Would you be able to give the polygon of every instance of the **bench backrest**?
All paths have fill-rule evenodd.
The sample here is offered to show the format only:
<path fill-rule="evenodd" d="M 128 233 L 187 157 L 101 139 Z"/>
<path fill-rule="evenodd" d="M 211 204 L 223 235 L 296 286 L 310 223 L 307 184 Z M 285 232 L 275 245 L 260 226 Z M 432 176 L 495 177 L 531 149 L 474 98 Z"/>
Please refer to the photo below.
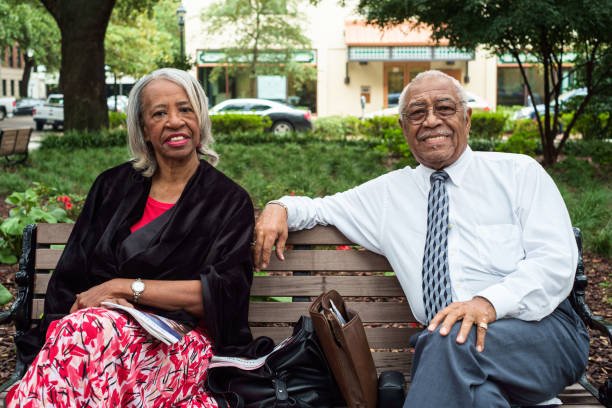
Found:
<path fill-rule="evenodd" d="M 27 150 L 32 130 L 31 128 L 22 128 L 18 129 L 4 129 L 0 135 L 0 156 L 7 156 L 17 154 L 27 154 Z"/>
<path fill-rule="evenodd" d="M 398 282 L 391 272 L 391 267 L 384 257 L 362 249 L 358 249 L 334 227 L 317 227 L 311 230 L 290 233 L 287 243 L 293 247 L 286 251 L 286 261 L 280 263 L 274 255 L 265 276 L 255 276 L 251 292 L 252 300 L 250 305 L 249 320 L 254 336 L 266 335 L 278 342 L 289 335 L 292 329 L 291 324 L 296 322 L 301 315 L 308 315 L 308 308 L 312 300 L 324 291 L 335 289 L 346 298 L 348 307 L 358 311 L 363 322 L 378 371 L 395 370 L 408 375 L 412 355 L 409 351 L 409 337 L 421 329 L 414 318 Z M 43 312 L 44 298 L 51 271 L 55 268 L 61 254 L 62 249 L 51 249 L 50 245 L 66 243 L 73 224 L 39 224 L 32 238 L 36 245 L 34 259 L 22 261 L 31 263 L 35 272 L 33 286 L 34 297 L 31 313 L 32 322 L 38 320 Z M 285 302 L 277 302 L 271 297 L 284 297 Z M 338 250 L 337 246 L 351 247 L 347 250 Z"/>

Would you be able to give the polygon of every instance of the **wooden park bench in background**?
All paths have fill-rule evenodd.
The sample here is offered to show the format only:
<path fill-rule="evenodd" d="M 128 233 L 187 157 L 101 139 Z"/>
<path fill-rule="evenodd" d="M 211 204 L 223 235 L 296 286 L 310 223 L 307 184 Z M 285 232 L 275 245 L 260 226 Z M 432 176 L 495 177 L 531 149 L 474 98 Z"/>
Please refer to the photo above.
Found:
<path fill-rule="evenodd" d="M 28 155 L 28 147 L 32 131 L 32 128 L 22 128 L 18 129 L 10 129 L 0 130 L 0 158 L 4 157 L 7 163 L 12 164 L 25 161 Z"/>
<path fill-rule="evenodd" d="M 413 316 L 402 290 L 385 257 L 363 250 L 336 250 L 338 245 L 353 246 L 351 242 L 333 227 L 317 227 L 310 230 L 290 233 L 287 243 L 293 247 L 285 252 L 286 262 L 280 262 L 274 256 L 265 276 L 256 276 L 252 287 L 249 320 L 254 336 L 267 335 L 277 342 L 291 334 L 291 325 L 302 315 L 307 315 L 310 302 L 323 291 L 335 289 L 346 298 L 349 307 L 358 311 L 364 324 L 378 372 L 392 370 L 403 372 L 409 384 L 412 353 L 408 343 L 411 335 L 422 329 Z M 50 271 L 54 269 L 61 254 L 61 249 L 50 249 L 52 244 L 65 244 L 72 228 L 72 224 L 42 224 L 27 226 L 24 232 L 23 254 L 17 275 L 18 297 L 11 310 L 0 317 L 0 321 L 14 320 L 18 336 L 38 320 L 43 312 L 44 299 Z M 566 406 L 589 408 L 602 406 L 596 398 L 612 398 L 612 385 L 596 390 L 583 378 L 580 384 L 571 385 L 559 397 Z M 574 290 L 571 296 L 572 303 L 590 327 L 602 330 L 612 339 L 612 327 L 593 317 L 584 302 L 584 290 L 587 284 L 580 250 L 580 258 Z M 18 360 L 15 374 L 11 382 L 15 382 L 24 374 L 26 367 Z M 273 297 L 291 297 L 288 302 L 271 301 Z M 3 402 L 8 383 L 0 387 L 1 399 Z M 580 233 L 577 229 L 577 240 L 581 250 Z"/>

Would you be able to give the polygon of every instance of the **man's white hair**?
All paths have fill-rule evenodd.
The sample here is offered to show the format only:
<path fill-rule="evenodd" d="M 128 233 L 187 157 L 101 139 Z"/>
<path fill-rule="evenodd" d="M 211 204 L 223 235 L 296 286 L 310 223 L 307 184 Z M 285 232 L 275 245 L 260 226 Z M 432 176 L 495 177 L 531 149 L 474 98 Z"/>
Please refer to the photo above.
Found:
<path fill-rule="evenodd" d="M 451 83 L 459 97 L 460 101 L 463 105 L 463 117 L 465 121 L 467 118 L 467 112 L 466 110 L 468 99 L 467 93 L 461 85 L 455 78 L 437 70 L 429 70 L 420 73 L 404 88 L 400 95 L 398 108 L 401 120 L 401 114 L 405 112 L 408 103 L 407 99 L 407 95 L 411 86 L 425 79 L 432 77 L 444 78 L 450 80 Z"/>

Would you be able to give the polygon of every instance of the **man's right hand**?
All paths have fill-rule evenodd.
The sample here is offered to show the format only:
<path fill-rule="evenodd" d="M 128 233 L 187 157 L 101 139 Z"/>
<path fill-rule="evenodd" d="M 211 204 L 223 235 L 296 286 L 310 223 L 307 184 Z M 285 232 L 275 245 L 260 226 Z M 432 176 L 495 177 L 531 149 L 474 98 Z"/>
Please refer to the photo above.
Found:
<path fill-rule="evenodd" d="M 255 270 L 259 271 L 269 265 L 270 258 L 273 246 L 276 245 L 276 256 L 282 261 L 284 261 L 284 254 L 285 244 L 288 236 L 287 217 L 287 210 L 281 205 L 272 203 L 265 206 L 255 225 L 254 233 L 253 258 Z"/>

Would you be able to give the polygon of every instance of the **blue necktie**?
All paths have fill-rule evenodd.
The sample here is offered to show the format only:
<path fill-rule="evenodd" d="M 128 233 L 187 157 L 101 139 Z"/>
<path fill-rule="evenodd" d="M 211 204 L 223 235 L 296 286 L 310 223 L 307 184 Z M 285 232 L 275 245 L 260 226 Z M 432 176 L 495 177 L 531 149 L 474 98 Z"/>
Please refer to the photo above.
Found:
<path fill-rule="evenodd" d="M 423 298 L 427 320 L 428 324 L 436 313 L 451 303 L 451 293 L 448 262 L 448 252 L 447 248 L 449 203 L 445 183 L 449 177 L 447 173 L 439 169 L 430 176 L 431 188 L 429 192 L 428 201 L 427 233 L 423 258 L 422 284 L 423 290 Z"/>

